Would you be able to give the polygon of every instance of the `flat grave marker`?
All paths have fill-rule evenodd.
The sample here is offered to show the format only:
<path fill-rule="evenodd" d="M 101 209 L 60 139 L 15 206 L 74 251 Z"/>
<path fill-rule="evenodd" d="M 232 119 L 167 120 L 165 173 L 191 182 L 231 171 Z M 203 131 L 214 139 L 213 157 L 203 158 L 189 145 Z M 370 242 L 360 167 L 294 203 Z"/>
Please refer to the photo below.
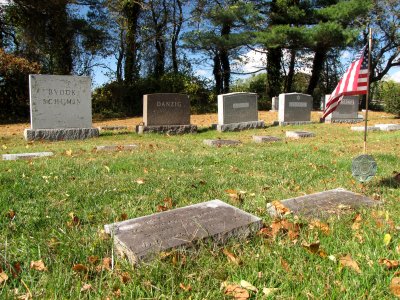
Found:
<path fill-rule="evenodd" d="M 237 131 L 255 128 L 264 128 L 264 122 L 258 120 L 258 115 L 257 94 L 241 92 L 239 93 L 231 93 L 218 95 L 218 123 L 216 127 L 218 131 Z"/>
<path fill-rule="evenodd" d="M 138 146 L 134 144 L 129 144 L 131 145 L 106 145 L 98 146 L 95 148 L 97 152 L 102 151 L 127 151 L 134 150 L 138 148 Z"/>
<path fill-rule="evenodd" d="M 353 131 L 364 131 L 365 129 L 365 127 L 363 126 L 352 126 L 351 129 Z M 367 126 L 367 131 L 379 131 L 382 130 L 378 127 L 372 126 Z"/>
<path fill-rule="evenodd" d="M 163 133 L 174 134 L 193 133 L 197 132 L 197 126 L 190 124 L 190 101 L 188 95 L 173 93 L 157 93 L 155 94 L 148 94 L 143 96 L 143 125 L 136 126 L 136 132 L 140 134 L 147 133 Z"/>
<path fill-rule="evenodd" d="M 326 218 L 332 215 L 339 214 L 352 209 L 357 209 L 361 207 L 372 207 L 378 205 L 379 202 L 362 195 L 358 194 L 339 188 L 340 189 L 335 189 L 303 196 L 287 199 L 279 202 L 284 206 L 290 210 L 293 214 L 305 217 L 322 218 Z M 268 204 L 267 209 L 271 216 L 278 216 L 279 214 L 272 204 Z"/>
<path fill-rule="evenodd" d="M 27 153 L 9 154 L 3 154 L 2 156 L 3 160 L 10 160 L 29 159 L 45 157 L 53 156 L 55 154 L 52 152 L 37 152 L 35 153 Z"/>
<path fill-rule="evenodd" d="M 296 93 L 288 93 L 284 94 L 280 94 L 279 97 L 278 125 L 305 124 L 311 123 L 311 114 L 313 103 L 312 96 L 306 94 Z"/>
<path fill-rule="evenodd" d="M 336 110 L 326 117 L 325 122 L 328 123 L 357 123 L 363 121 L 363 117 L 358 116 L 359 104 L 359 96 L 344 96 L 342 100 L 338 106 L 337 106 Z M 328 102 L 330 95 L 325 95 L 325 106 L 327 102 Z"/>
<path fill-rule="evenodd" d="M 273 136 L 253 136 L 253 141 L 257 143 L 274 142 L 281 141 L 281 138 L 280 138 Z"/>
<path fill-rule="evenodd" d="M 305 131 L 286 131 L 286 137 L 291 138 L 295 138 L 297 139 L 309 137 L 315 137 L 315 134 L 311 132 Z"/>
<path fill-rule="evenodd" d="M 375 124 L 377 125 L 373 125 L 378 128 L 382 131 L 395 131 L 400 130 L 400 124 Z"/>
<path fill-rule="evenodd" d="M 132 264 L 151 259 L 159 252 L 179 248 L 187 248 L 192 246 L 197 243 L 211 238 L 216 244 L 223 244 L 227 242 L 229 238 L 244 238 L 257 231 L 262 227 L 262 219 L 241 210 L 225 203 L 219 200 L 214 200 L 205 202 L 150 215 L 112 224 L 105 225 L 105 230 L 108 234 L 112 234 L 117 252 L 127 257 Z"/>
<path fill-rule="evenodd" d="M 31 128 L 24 131 L 25 140 L 63 140 L 82 139 L 99 136 L 99 132 L 98 128 L 92 128 L 91 86 L 91 81 L 90 77 L 83 76 L 61 75 L 29 75 L 30 106 Z"/>
<path fill-rule="evenodd" d="M 219 139 L 206 139 L 202 142 L 206 145 L 215 147 L 228 146 L 235 146 L 241 144 L 241 142 L 237 140 Z"/>
<path fill-rule="evenodd" d="M 128 130 L 128 126 L 101 126 L 100 125 L 99 130 L 106 131 L 113 131 Z"/>

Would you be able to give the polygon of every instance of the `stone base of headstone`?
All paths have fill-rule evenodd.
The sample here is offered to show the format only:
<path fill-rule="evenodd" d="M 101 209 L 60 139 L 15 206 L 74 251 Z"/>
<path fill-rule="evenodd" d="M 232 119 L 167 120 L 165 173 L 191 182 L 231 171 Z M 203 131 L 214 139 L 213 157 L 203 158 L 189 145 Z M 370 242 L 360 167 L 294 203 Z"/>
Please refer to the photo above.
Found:
<path fill-rule="evenodd" d="M 362 122 L 365 120 L 362 118 L 356 118 L 352 119 L 325 119 L 325 123 L 342 123 L 353 124 Z"/>
<path fill-rule="evenodd" d="M 265 126 L 264 121 L 254 121 L 250 122 L 233 123 L 229 124 L 221 124 L 223 125 L 218 124 L 216 125 L 216 129 L 221 132 L 234 131 L 240 131 L 244 130 L 260 128 L 264 128 Z"/>
<path fill-rule="evenodd" d="M 197 126 L 195 125 L 170 125 L 150 126 L 139 125 L 135 127 L 138 134 L 153 133 L 175 134 L 197 133 Z"/>
<path fill-rule="evenodd" d="M 206 139 L 202 142 L 206 145 L 215 147 L 228 146 L 235 146 L 241 144 L 241 142 L 237 140 L 218 139 Z"/>
<path fill-rule="evenodd" d="M 365 196 L 348 191 L 344 189 L 340 188 L 289 199 L 279 201 L 282 205 L 289 209 L 291 213 L 305 217 L 322 218 L 329 217 L 329 215 L 334 215 L 360 208 L 364 206 L 371 207 L 379 204 L 380 202 L 371 199 Z M 272 204 L 267 204 L 267 209 L 270 215 L 274 217 L 280 214 Z"/>
<path fill-rule="evenodd" d="M 258 143 L 273 142 L 281 141 L 281 139 L 277 137 L 271 136 L 253 136 L 253 141 Z"/>
<path fill-rule="evenodd" d="M 96 149 L 95 147 L 96 151 L 125 151 L 134 150 L 138 148 L 138 146 L 134 144 L 130 144 L 132 145 L 109 145 L 97 146 Z"/>
<path fill-rule="evenodd" d="M 99 128 L 99 130 L 108 131 L 113 131 L 124 130 L 128 130 L 128 126 L 102 126 L 97 128 Z"/>
<path fill-rule="evenodd" d="M 311 132 L 305 131 L 286 131 L 286 137 L 291 138 L 293 138 L 297 139 L 309 137 L 315 137 L 315 134 Z"/>
<path fill-rule="evenodd" d="M 80 140 L 89 138 L 98 137 L 99 135 L 99 128 L 65 128 L 63 129 L 25 129 L 24 134 L 25 139 L 29 141 L 36 140 L 62 141 L 63 140 Z"/>
<path fill-rule="evenodd" d="M 273 124 L 273 126 L 279 126 L 277 125 L 281 126 L 294 125 L 305 125 L 310 124 L 313 122 L 311 121 L 302 121 L 288 122 L 284 122 L 274 121 Z"/>
<path fill-rule="evenodd" d="M 354 131 L 364 131 L 365 129 L 365 127 L 363 126 L 356 126 L 354 127 L 355 126 L 351 127 L 351 130 Z M 379 127 L 371 126 L 367 126 L 367 131 L 379 131 L 380 129 Z"/>
<path fill-rule="evenodd" d="M 400 124 L 377 124 L 374 126 L 378 128 L 382 131 L 395 131 L 400 130 Z"/>
<path fill-rule="evenodd" d="M 31 159 L 36 158 L 53 156 L 55 154 L 52 152 L 38 152 L 36 153 L 27 153 L 9 154 L 3 154 L 2 156 L 3 160 L 12 160 L 27 159 Z"/>
<path fill-rule="evenodd" d="M 241 210 L 225 203 L 219 200 L 210 201 L 158 213 L 112 224 L 105 225 L 105 231 L 113 236 L 114 245 L 118 253 L 127 257 L 132 264 L 145 260 L 149 260 L 155 257 L 157 253 L 174 249 L 189 248 L 203 241 L 211 240 L 216 244 L 225 244 L 230 238 L 243 239 L 261 229 L 262 225 L 262 219 Z"/>

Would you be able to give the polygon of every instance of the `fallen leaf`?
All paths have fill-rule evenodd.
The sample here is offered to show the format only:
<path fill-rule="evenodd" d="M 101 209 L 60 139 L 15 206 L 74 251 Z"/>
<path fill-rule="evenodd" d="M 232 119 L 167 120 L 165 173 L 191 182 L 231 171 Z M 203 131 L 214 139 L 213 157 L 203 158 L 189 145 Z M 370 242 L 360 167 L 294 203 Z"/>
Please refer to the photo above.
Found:
<path fill-rule="evenodd" d="M 231 296 L 238 300 L 245 300 L 249 298 L 250 296 L 249 292 L 245 289 L 236 284 L 233 284 L 226 286 L 226 290 L 225 288 L 224 294 Z"/>
<path fill-rule="evenodd" d="M 122 221 L 124 221 L 128 219 L 128 215 L 126 213 L 122 213 L 120 216 L 119 220 Z"/>
<path fill-rule="evenodd" d="M 17 278 L 22 271 L 21 266 L 19 262 L 14 262 L 12 267 L 11 268 L 11 272 L 13 277 L 16 278 Z"/>
<path fill-rule="evenodd" d="M 329 235 L 330 231 L 329 225 L 325 223 L 321 222 L 318 220 L 313 220 L 309 225 L 310 229 L 314 229 L 315 228 L 321 230 L 325 235 Z"/>
<path fill-rule="evenodd" d="M 109 257 L 105 257 L 104 259 L 103 257 L 102 265 L 105 269 L 110 270 L 111 270 L 112 263 L 112 259 Z"/>
<path fill-rule="evenodd" d="M 286 260 L 281 257 L 280 256 L 280 261 L 281 265 L 286 272 L 291 272 L 291 269 L 289 264 Z"/>
<path fill-rule="evenodd" d="M 339 258 L 339 264 L 343 267 L 347 267 L 351 269 L 360 274 L 361 274 L 361 270 L 359 267 L 357 262 L 353 260 L 350 254 L 347 254 L 346 256 Z"/>
<path fill-rule="evenodd" d="M 73 227 L 78 226 L 80 225 L 80 221 L 79 217 L 72 212 L 70 212 L 69 215 L 71 219 L 71 221 L 68 221 L 67 224 L 68 227 Z"/>
<path fill-rule="evenodd" d="M 82 287 L 80 291 L 82 292 L 87 291 L 91 289 L 92 289 L 92 285 L 90 284 L 85 283 Z"/>
<path fill-rule="evenodd" d="M 16 214 L 14 210 L 10 209 L 7 213 L 6 216 L 7 214 L 7 216 L 11 221 L 15 218 Z"/>
<path fill-rule="evenodd" d="M 42 260 L 37 260 L 39 261 L 31 261 L 30 266 L 30 268 L 38 271 L 47 271 L 47 266 L 46 268 Z"/>
<path fill-rule="evenodd" d="M 304 248 L 309 252 L 313 254 L 314 254 L 318 253 L 319 249 L 320 243 L 321 242 L 317 241 L 313 243 L 310 243 L 302 242 L 302 244 L 301 244 L 303 247 Z"/>
<path fill-rule="evenodd" d="M 398 297 L 400 297 L 400 277 L 393 277 L 390 284 L 390 289 L 392 293 L 393 294 Z"/>
<path fill-rule="evenodd" d="M 278 288 L 263 288 L 263 292 L 265 296 L 269 296 L 278 291 L 280 289 Z"/>
<path fill-rule="evenodd" d="M 73 271 L 78 272 L 87 272 L 88 270 L 88 269 L 85 265 L 81 264 L 75 264 L 72 268 Z"/>
<path fill-rule="evenodd" d="M 93 264 L 97 263 L 97 262 L 99 259 L 99 257 L 97 256 L 89 256 L 88 259 L 89 263 Z"/>
<path fill-rule="evenodd" d="M 8 280 L 8 275 L 4 272 L 0 272 L 0 284 Z"/>
<path fill-rule="evenodd" d="M 244 198 L 243 197 L 244 194 L 240 193 L 240 190 L 239 192 L 235 190 L 231 189 L 227 189 L 229 190 L 225 190 L 225 191 L 231 199 L 231 200 L 239 202 L 243 202 Z"/>
<path fill-rule="evenodd" d="M 135 182 L 140 185 L 145 183 L 145 180 L 141 178 L 138 178 Z"/>
<path fill-rule="evenodd" d="M 164 205 L 158 205 L 157 207 L 157 211 L 161 212 L 164 211 L 171 209 L 173 207 L 172 198 L 167 197 L 167 198 L 164 199 Z"/>
<path fill-rule="evenodd" d="M 223 249 L 223 253 L 227 256 L 228 260 L 232 262 L 237 265 L 240 265 L 241 263 L 240 259 L 232 253 L 227 250 L 228 249 Z"/>
<path fill-rule="evenodd" d="M 65 154 L 68 156 L 72 156 L 72 150 L 70 149 L 68 150 L 66 150 Z"/>
<path fill-rule="evenodd" d="M 240 282 L 240 286 L 246 289 L 257 293 L 258 291 L 258 289 L 250 283 L 244 280 L 241 280 Z"/>
<path fill-rule="evenodd" d="M 400 261 L 394 260 L 384 259 L 380 259 L 379 262 L 379 264 L 387 266 L 385 267 L 390 270 L 390 269 L 394 269 L 399 267 L 400 263 Z"/>
<path fill-rule="evenodd" d="M 180 283 L 179 286 L 182 290 L 187 291 L 191 291 L 192 289 L 190 284 L 186 285 L 186 286 L 182 283 Z"/>
<path fill-rule="evenodd" d="M 271 206 L 272 204 L 275 208 L 278 214 L 283 215 L 290 213 L 290 209 L 289 209 L 283 205 L 280 201 L 273 201 L 272 203 L 271 201 Z"/>
<path fill-rule="evenodd" d="M 384 237 L 384 243 L 387 247 L 390 243 L 391 241 L 391 235 L 389 234 L 385 234 Z"/>
<path fill-rule="evenodd" d="M 131 279 L 131 277 L 129 273 L 127 272 L 122 272 L 119 277 L 120 277 L 122 283 L 124 284 L 128 283 Z"/>

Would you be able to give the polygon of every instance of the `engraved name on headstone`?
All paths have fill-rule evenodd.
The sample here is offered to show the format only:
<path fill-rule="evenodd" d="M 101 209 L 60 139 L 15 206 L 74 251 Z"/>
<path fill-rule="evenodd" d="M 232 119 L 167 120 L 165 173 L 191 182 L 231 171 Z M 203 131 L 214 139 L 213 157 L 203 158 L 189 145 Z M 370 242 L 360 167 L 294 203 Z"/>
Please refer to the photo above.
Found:
<path fill-rule="evenodd" d="M 278 121 L 280 125 L 291 124 L 305 124 L 311 122 L 312 101 L 312 96 L 304 94 L 298 93 L 289 93 L 285 94 L 279 94 L 279 104 Z"/>

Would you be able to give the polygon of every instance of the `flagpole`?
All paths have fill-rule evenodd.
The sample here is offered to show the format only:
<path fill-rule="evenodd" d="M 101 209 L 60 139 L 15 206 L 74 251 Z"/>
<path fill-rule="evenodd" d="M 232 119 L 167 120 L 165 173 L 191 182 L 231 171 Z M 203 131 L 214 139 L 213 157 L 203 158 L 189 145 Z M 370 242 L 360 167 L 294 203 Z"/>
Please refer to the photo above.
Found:
<path fill-rule="evenodd" d="M 372 28 L 369 28 L 369 32 L 368 55 L 368 75 L 367 88 L 366 99 L 365 118 L 364 137 L 364 154 L 366 154 L 367 150 L 367 133 L 368 113 L 369 96 L 370 92 L 370 83 L 371 63 L 372 40 Z"/>

